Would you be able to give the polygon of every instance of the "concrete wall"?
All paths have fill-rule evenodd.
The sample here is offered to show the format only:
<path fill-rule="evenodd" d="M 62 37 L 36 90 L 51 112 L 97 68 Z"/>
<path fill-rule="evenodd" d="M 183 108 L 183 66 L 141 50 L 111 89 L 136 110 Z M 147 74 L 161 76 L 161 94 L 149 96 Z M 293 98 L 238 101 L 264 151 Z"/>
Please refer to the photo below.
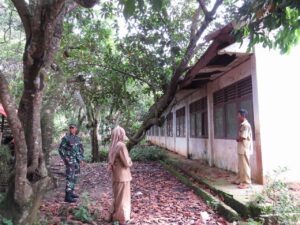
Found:
<path fill-rule="evenodd" d="M 227 170 L 237 172 L 238 161 L 237 154 L 237 144 L 235 140 L 231 139 L 215 139 L 214 136 L 213 93 L 238 81 L 251 75 L 252 76 L 253 96 L 253 105 L 255 129 L 255 133 L 254 152 L 250 160 L 252 173 L 252 177 L 259 182 L 262 182 L 261 175 L 261 166 L 260 137 L 260 130 L 257 94 L 257 86 L 255 64 L 255 57 L 254 56 L 220 77 L 209 83 L 204 87 L 191 93 L 187 96 L 177 97 L 178 104 L 173 108 L 174 117 L 173 132 L 174 136 L 165 138 L 165 142 L 163 143 L 163 138 L 159 144 L 158 137 L 147 137 L 154 143 L 163 146 L 179 154 L 186 156 L 190 155 L 194 159 L 200 159 L 218 167 Z M 193 102 L 207 96 L 208 102 L 208 126 L 209 138 L 191 138 L 189 134 L 190 127 L 189 116 L 189 105 Z M 186 107 L 186 138 L 179 137 L 175 138 L 176 132 L 176 116 L 174 112 L 184 106 Z"/>
<path fill-rule="evenodd" d="M 300 121 L 297 116 L 300 115 L 300 71 L 299 73 L 300 45 L 293 49 L 289 55 L 281 55 L 278 51 L 265 49 L 259 46 L 256 46 L 254 55 L 248 60 L 212 82 L 208 83 L 206 87 L 195 91 L 187 96 L 182 96 L 177 99 L 178 103 L 173 110 L 174 116 L 173 133 L 173 137 L 148 137 L 152 142 L 185 156 L 191 155 L 193 159 L 201 159 L 220 168 L 233 171 L 237 171 L 237 163 L 236 144 L 235 140 L 215 139 L 214 136 L 213 93 L 250 75 L 252 76 L 254 121 L 255 130 L 254 153 L 251 157 L 250 163 L 251 163 L 252 176 L 257 182 L 262 183 L 264 176 L 279 166 L 286 166 L 289 170 L 286 176 L 288 181 L 300 181 L 300 148 L 297 144 L 299 137 Z M 207 95 L 208 103 L 208 120 L 209 138 L 189 138 L 189 104 Z M 186 106 L 186 130 L 187 136 L 184 138 L 176 138 L 176 120 L 175 111 L 183 106 Z"/>
<path fill-rule="evenodd" d="M 260 162 L 257 163 L 257 158 L 260 152 L 257 153 L 259 141 L 256 140 L 260 138 L 259 128 L 257 104 L 257 97 L 255 87 L 256 89 L 256 74 L 254 60 L 255 62 L 255 57 L 251 55 L 251 58 L 212 82 L 208 84 L 207 92 L 209 96 L 213 96 L 214 92 L 251 75 L 252 76 L 253 92 L 253 107 L 254 115 L 255 133 L 254 152 L 250 159 L 251 169 L 253 178 L 258 181 L 261 181 L 261 171 L 260 166 Z M 213 158 L 213 162 L 215 166 L 228 170 L 232 171 L 237 172 L 237 163 L 238 159 L 237 152 L 237 145 L 236 140 L 214 139 L 214 132 L 212 132 L 211 136 L 213 140 L 212 144 Z M 210 129 L 214 130 L 213 124 L 212 122 Z M 212 114 L 213 114 L 213 108 L 211 105 Z M 213 121 L 213 116 L 212 116 L 211 121 Z"/>
<path fill-rule="evenodd" d="M 281 55 L 278 51 L 265 49 L 260 46 L 255 47 L 256 56 L 257 78 L 259 111 L 261 127 L 261 142 L 263 166 L 264 174 L 266 174 L 279 166 L 287 166 L 289 170 L 286 176 L 289 181 L 300 181 L 300 148 L 298 144 L 300 129 L 300 122 L 299 118 L 300 112 L 300 73 L 299 69 L 300 61 L 300 45 L 296 46 L 289 54 Z"/>

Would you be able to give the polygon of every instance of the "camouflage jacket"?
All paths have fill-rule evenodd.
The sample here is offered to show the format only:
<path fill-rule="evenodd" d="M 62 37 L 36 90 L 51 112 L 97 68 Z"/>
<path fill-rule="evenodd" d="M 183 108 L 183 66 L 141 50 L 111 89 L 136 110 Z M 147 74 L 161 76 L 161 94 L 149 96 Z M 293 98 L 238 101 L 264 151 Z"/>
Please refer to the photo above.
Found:
<path fill-rule="evenodd" d="M 83 160 L 84 156 L 83 155 L 84 151 L 83 146 L 79 137 L 75 135 L 73 135 L 69 133 L 70 134 L 67 134 L 63 137 L 58 151 L 61 157 L 64 161 L 66 163 L 78 163 Z"/>

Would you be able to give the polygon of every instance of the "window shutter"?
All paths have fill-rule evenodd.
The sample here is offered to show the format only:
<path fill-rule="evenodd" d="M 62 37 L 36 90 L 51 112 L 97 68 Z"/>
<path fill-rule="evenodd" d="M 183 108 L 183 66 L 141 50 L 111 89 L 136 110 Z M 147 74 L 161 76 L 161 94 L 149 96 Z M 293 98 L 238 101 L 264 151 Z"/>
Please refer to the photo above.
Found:
<path fill-rule="evenodd" d="M 229 102 L 228 101 L 236 99 L 237 95 L 236 85 L 234 84 L 232 85 L 231 85 L 225 88 L 224 91 L 225 98 L 225 102 Z"/>
<path fill-rule="evenodd" d="M 238 92 L 238 96 L 241 97 L 251 94 L 252 94 L 252 83 L 251 76 L 244 79 L 239 82 L 238 82 L 237 86 Z"/>
<path fill-rule="evenodd" d="M 220 90 L 216 92 L 215 92 L 213 97 L 214 105 L 221 104 L 219 103 L 224 103 L 224 89 Z"/>

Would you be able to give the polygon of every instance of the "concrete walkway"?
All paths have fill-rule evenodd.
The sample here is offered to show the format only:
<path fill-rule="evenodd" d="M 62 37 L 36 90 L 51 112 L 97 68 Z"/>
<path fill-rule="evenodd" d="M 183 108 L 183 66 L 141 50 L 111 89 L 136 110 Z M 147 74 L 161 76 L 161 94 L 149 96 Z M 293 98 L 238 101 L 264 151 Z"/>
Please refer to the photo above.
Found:
<path fill-rule="evenodd" d="M 246 217 L 252 214 L 252 212 L 249 212 L 248 205 L 250 202 L 258 194 L 263 191 L 263 185 L 253 184 L 247 189 L 240 189 L 235 185 L 231 184 L 231 181 L 237 176 L 232 172 L 223 170 L 215 167 L 211 167 L 205 163 L 198 160 L 191 160 L 177 154 L 167 151 L 168 157 L 167 162 L 183 172 L 187 175 L 193 178 L 201 185 L 203 189 L 207 191 L 217 197 L 226 204 L 232 208 L 236 211 L 241 215 Z"/>

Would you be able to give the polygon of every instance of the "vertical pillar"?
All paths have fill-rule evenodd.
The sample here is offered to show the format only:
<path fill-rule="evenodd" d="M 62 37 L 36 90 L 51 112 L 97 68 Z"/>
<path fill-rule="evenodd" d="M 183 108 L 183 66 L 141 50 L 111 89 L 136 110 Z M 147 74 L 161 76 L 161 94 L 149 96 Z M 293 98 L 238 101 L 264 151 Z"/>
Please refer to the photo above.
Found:
<path fill-rule="evenodd" d="M 264 183 L 263 174 L 263 164 L 262 160 L 261 141 L 260 128 L 259 115 L 258 94 L 258 90 L 257 83 L 258 83 L 257 79 L 256 66 L 256 61 L 254 53 L 251 57 L 251 74 L 252 80 L 253 106 L 254 120 L 254 124 L 255 130 L 252 132 L 255 132 L 255 146 L 256 167 L 255 169 L 256 171 L 254 179 L 255 179 L 257 183 L 262 184 Z"/>
<path fill-rule="evenodd" d="M 213 143 L 214 139 L 214 127 L 213 108 L 213 98 L 212 83 L 207 83 L 206 87 L 207 101 L 207 107 L 208 125 L 208 139 L 207 148 L 208 162 L 210 166 L 213 166 L 214 164 L 214 147 Z"/>
<path fill-rule="evenodd" d="M 185 108 L 185 117 L 186 127 L 185 125 L 186 131 L 186 138 L 187 154 L 187 158 L 191 158 L 190 145 L 189 141 L 190 139 L 190 114 L 189 105 L 189 101 L 186 101 Z"/>

